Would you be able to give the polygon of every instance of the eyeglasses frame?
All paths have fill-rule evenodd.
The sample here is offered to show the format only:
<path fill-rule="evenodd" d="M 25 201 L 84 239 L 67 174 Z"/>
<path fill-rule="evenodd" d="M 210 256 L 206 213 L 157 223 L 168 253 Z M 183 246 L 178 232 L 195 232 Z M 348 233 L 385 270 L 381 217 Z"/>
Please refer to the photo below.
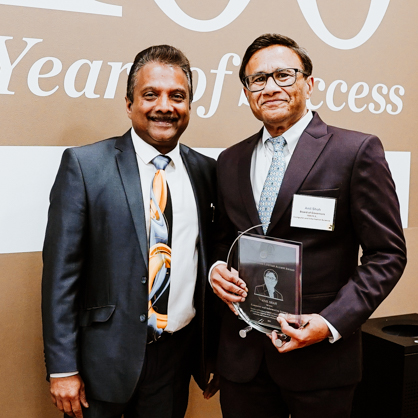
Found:
<path fill-rule="evenodd" d="M 246 76 L 242 81 L 242 83 L 247 91 L 254 93 L 262 91 L 266 86 L 269 78 L 272 77 L 276 85 L 280 87 L 289 87 L 296 83 L 297 79 L 297 74 L 300 73 L 304 75 L 305 77 L 309 77 L 311 75 L 304 72 L 304 71 L 297 68 L 280 68 L 270 73 L 266 73 L 262 72 L 257 73 Z M 282 71 L 284 70 L 294 70 L 295 74 L 294 81 L 290 84 L 283 85 L 279 85 L 273 76 L 276 72 Z M 257 75 L 264 75 L 267 77 L 266 80 L 264 87 L 258 90 L 251 90 L 247 87 L 246 83 L 247 84 L 246 80 L 250 77 L 254 76 Z"/>

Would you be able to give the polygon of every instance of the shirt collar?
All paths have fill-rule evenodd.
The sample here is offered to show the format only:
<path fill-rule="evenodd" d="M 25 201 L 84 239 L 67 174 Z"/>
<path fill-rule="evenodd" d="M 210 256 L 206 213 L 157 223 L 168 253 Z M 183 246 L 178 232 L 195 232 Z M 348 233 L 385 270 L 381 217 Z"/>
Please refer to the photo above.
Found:
<path fill-rule="evenodd" d="M 131 128 L 131 135 L 135 151 L 138 157 L 146 164 L 151 164 L 151 161 L 157 156 L 162 154 L 158 150 L 151 145 L 146 142 L 140 137 L 137 134 L 133 128 Z M 177 143 L 176 147 L 168 153 L 164 154 L 171 158 L 170 166 L 171 164 L 175 167 L 181 163 L 180 149 L 180 145 L 181 144 Z"/>
<path fill-rule="evenodd" d="M 300 120 L 293 125 L 286 131 L 282 135 L 285 139 L 290 152 L 292 154 L 297 144 L 299 139 L 306 128 L 312 119 L 313 118 L 313 114 L 311 110 L 308 110 L 307 114 L 303 116 Z M 267 140 L 271 138 L 271 136 L 265 126 L 263 129 L 262 140 L 264 146 Z"/>

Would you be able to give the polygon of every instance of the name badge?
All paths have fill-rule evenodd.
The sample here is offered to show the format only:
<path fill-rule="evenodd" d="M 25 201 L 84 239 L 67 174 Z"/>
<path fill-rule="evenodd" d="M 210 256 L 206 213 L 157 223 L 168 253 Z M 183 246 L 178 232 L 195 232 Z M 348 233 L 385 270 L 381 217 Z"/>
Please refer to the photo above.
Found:
<path fill-rule="evenodd" d="M 290 226 L 295 227 L 329 231 L 333 231 L 335 226 L 334 222 L 336 205 L 336 198 L 319 197 L 307 195 L 299 195 L 295 194 L 293 197 L 292 213 Z"/>

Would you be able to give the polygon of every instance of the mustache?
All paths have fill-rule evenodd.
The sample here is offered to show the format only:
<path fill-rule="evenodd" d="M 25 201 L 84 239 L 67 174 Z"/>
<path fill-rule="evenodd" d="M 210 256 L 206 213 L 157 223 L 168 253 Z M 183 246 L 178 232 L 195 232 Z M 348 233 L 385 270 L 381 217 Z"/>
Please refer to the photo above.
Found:
<path fill-rule="evenodd" d="M 168 115 L 163 115 L 165 116 L 159 115 L 152 115 L 148 117 L 151 120 L 157 122 L 174 122 L 178 121 L 178 118 L 174 116 Z"/>

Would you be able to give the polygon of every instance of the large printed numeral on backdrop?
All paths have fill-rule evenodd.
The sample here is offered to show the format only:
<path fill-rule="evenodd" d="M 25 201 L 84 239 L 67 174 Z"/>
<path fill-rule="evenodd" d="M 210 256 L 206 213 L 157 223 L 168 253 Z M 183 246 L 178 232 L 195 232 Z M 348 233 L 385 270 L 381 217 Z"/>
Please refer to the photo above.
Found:
<path fill-rule="evenodd" d="M 318 37 L 324 42 L 337 49 L 347 50 L 356 48 L 368 41 L 378 28 L 384 17 L 390 2 L 390 0 L 371 0 L 369 11 L 365 22 L 359 33 L 351 39 L 341 39 L 331 34 L 324 24 L 319 11 L 317 0 L 298 0 L 299 6 L 308 24 Z"/>
<path fill-rule="evenodd" d="M 327 44 L 337 49 L 347 50 L 359 47 L 371 38 L 380 25 L 386 13 L 390 0 L 371 0 L 367 17 L 361 31 L 351 39 L 342 39 L 335 36 L 326 28 L 319 11 L 317 0 L 297 0 L 300 8 L 305 19 L 311 28 L 320 39 Z M 160 9 L 174 22 L 187 29 L 199 32 L 210 32 L 224 28 L 234 21 L 245 9 L 251 0 L 230 0 L 225 8 L 217 17 L 207 20 L 195 19 L 184 12 L 178 5 L 175 0 L 154 0 Z M 116 16 L 122 16 L 122 6 L 113 5 L 95 0 L 0 0 L 0 4 L 18 6 L 39 8 Z"/>
<path fill-rule="evenodd" d="M 233 22 L 244 10 L 251 0 L 230 0 L 225 9 L 215 18 L 207 20 L 202 20 L 193 18 L 184 12 L 177 4 L 175 0 L 154 0 L 160 9 L 174 22 L 187 29 L 198 32 L 209 32 L 219 30 Z"/>
<path fill-rule="evenodd" d="M 122 6 L 119 6 L 101 2 L 96 0 L 0 0 L 0 4 L 7 5 L 38 8 L 54 10 L 77 12 L 122 17 Z"/>

